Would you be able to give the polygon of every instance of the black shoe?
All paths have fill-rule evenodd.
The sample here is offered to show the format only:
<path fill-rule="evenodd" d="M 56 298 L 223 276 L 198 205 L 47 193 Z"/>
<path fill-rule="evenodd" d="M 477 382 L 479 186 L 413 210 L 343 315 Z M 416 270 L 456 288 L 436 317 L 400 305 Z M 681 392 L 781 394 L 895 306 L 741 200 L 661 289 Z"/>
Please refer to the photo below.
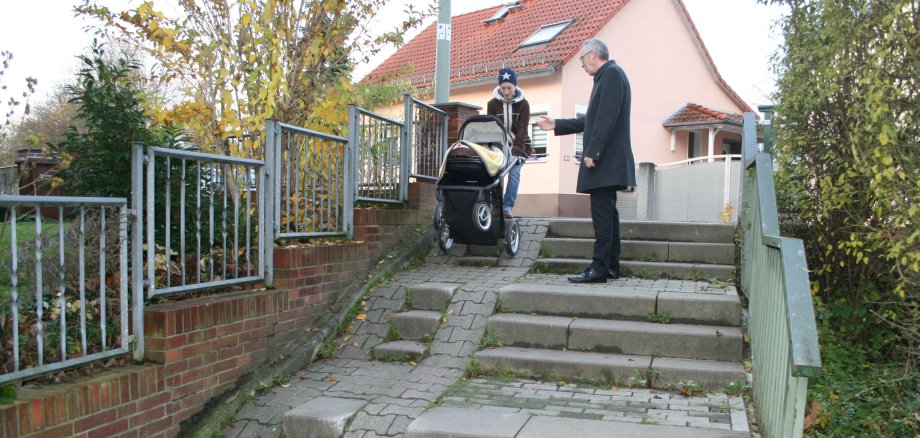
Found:
<path fill-rule="evenodd" d="M 618 271 L 612 270 L 610 270 L 609 269 L 607 278 L 610 279 L 615 280 L 620 278 L 619 275 Z"/>
<path fill-rule="evenodd" d="M 569 277 L 568 280 L 574 283 L 605 283 L 607 280 L 607 275 L 604 273 L 589 268 L 581 274 Z"/>

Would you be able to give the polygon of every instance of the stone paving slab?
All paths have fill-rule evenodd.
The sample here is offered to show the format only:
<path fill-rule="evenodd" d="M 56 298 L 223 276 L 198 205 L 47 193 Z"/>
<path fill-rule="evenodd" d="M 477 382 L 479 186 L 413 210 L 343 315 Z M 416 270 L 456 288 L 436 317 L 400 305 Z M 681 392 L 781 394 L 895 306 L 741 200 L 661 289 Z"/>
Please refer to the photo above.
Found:
<path fill-rule="evenodd" d="M 709 394 L 698 397 L 686 397 L 674 391 L 621 387 L 608 387 L 562 382 L 553 383 L 527 379 L 510 379 L 499 377 L 481 377 L 459 382 L 449 389 L 442 401 L 442 406 L 484 410 L 493 410 L 497 405 L 506 408 L 503 412 L 520 413 L 557 420 L 574 417 L 617 422 L 655 424 L 667 424 L 737 433 L 729 436 L 750 436 L 743 402 L 740 397 L 733 397 L 723 394 Z M 670 435 L 675 436 L 724 436 L 720 435 L 692 435 L 689 431 L 687 435 Z M 550 435 L 551 436 L 591 436 L 576 434 Z M 628 435 L 594 435 L 599 436 L 634 436 Z"/>
<path fill-rule="evenodd" d="M 412 309 L 425 310 L 440 311 L 448 305 L 459 284 L 453 283 L 427 282 L 409 286 L 409 298 L 412 304 Z"/>
<path fill-rule="evenodd" d="M 283 417 L 283 425 L 285 433 L 292 438 L 322 438 L 340 435 L 345 432 L 345 428 L 348 421 L 353 416 L 366 404 L 366 400 L 328 397 L 317 397 L 285 413 Z"/>
<path fill-rule="evenodd" d="M 409 425 L 407 432 L 407 438 L 455 438 L 472 437 L 495 438 L 514 438 L 530 417 L 524 414 L 509 413 L 448 407 L 438 407 L 428 411 Z"/>

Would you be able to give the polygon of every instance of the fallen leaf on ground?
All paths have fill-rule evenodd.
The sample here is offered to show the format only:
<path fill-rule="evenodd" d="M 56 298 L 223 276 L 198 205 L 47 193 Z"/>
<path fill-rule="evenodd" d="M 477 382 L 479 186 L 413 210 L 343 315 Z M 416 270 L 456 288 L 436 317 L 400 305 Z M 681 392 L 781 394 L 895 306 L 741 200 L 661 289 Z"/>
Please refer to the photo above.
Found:
<path fill-rule="evenodd" d="M 366 319 L 368 315 L 365 313 L 360 314 L 356 315 L 355 319 L 362 321 Z"/>
<path fill-rule="evenodd" d="M 413 366 L 417 366 L 417 363 L 413 361 L 412 361 L 408 362 L 408 363 Z"/>
<path fill-rule="evenodd" d="M 331 382 L 336 381 L 336 377 L 332 375 L 328 375 L 328 376 L 323 379 L 323 380 L 327 382 Z"/>

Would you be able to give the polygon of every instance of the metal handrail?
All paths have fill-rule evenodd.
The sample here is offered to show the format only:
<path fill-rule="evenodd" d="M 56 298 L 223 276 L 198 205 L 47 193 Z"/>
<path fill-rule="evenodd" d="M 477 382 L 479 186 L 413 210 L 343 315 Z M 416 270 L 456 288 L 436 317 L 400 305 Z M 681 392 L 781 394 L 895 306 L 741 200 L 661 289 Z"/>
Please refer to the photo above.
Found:
<path fill-rule="evenodd" d="M 718 161 L 726 160 L 741 159 L 743 155 L 733 154 L 728 154 L 724 155 L 715 155 L 711 157 L 707 156 L 697 157 L 679 161 L 671 162 L 667 163 L 655 164 L 656 167 L 660 167 L 673 166 L 684 164 L 691 164 L 698 161 L 702 162 L 703 161 L 709 162 L 711 158 L 713 161 L 720 160 Z"/>
<path fill-rule="evenodd" d="M 780 236 L 771 154 L 757 151 L 756 123 L 753 113 L 746 113 L 744 117 L 743 151 L 746 174 L 743 193 L 745 198 L 742 219 L 742 258 L 741 287 L 749 298 L 750 332 L 754 381 L 753 391 L 756 410 L 764 436 L 789 437 L 801 437 L 803 433 L 807 380 L 820 374 L 821 365 L 814 311 L 809 285 L 806 259 L 802 240 Z"/>

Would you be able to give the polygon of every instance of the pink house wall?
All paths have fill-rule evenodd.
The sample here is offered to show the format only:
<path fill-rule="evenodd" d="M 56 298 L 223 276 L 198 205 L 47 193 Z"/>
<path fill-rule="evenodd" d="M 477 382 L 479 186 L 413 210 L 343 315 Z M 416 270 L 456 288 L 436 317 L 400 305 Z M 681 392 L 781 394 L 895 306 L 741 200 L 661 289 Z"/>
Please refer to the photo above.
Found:
<path fill-rule="evenodd" d="M 713 73 L 677 0 L 643 0 L 630 2 L 595 36 L 608 44 L 612 58 L 624 69 L 630 80 L 632 91 L 632 146 L 637 164 L 643 162 L 666 163 L 687 159 L 687 135 L 685 131 L 678 132 L 676 150 L 672 152 L 670 132 L 661 125 L 664 119 L 689 102 L 736 113 L 745 112 L 721 87 Z M 550 134 L 548 138 L 548 154 L 545 160 L 528 162 L 523 169 L 519 205 L 514 212 L 525 215 L 565 215 L 563 194 L 574 198 L 578 164 L 574 159 L 574 135 L 557 137 Z M 584 71 L 576 54 L 559 71 L 547 76 L 537 77 L 519 76 L 519 85 L 525 92 L 533 113 L 546 112 L 552 117 L 570 118 L 586 108 L 593 80 Z M 495 82 L 451 88 L 450 100 L 482 106 L 482 113 L 497 83 L 497 71 Z M 702 130 L 702 149 L 705 154 L 708 146 L 708 130 Z M 719 133 L 716 138 L 718 146 L 725 134 Z M 722 153 L 717 145 L 716 155 Z"/>

